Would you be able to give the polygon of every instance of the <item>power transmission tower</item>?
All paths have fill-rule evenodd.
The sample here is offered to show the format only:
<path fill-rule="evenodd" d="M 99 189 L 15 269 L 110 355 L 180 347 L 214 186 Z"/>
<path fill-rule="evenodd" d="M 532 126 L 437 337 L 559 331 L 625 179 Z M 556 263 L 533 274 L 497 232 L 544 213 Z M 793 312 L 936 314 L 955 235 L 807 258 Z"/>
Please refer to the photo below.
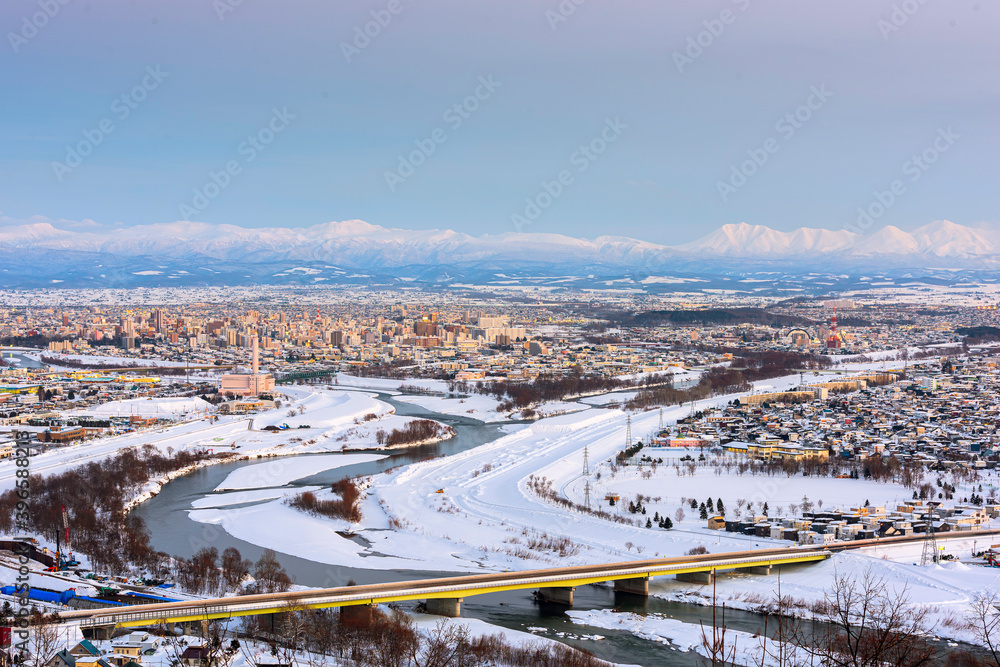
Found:
<path fill-rule="evenodd" d="M 922 566 L 928 565 L 937 562 L 938 558 L 938 549 L 935 536 L 934 527 L 934 522 L 935 516 L 932 509 L 925 515 L 926 521 L 926 528 L 921 561 Z"/>
<path fill-rule="evenodd" d="M 663 411 L 661 407 L 659 411 L 659 416 L 658 433 L 662 432 L 664 428 L 663 419 Z"/>
<path fill-rule="evenodd" d="M 591 486 L 588 478 L 585 483 L 585 495 L 584 502 L 585 508 L 589 511 L 591 508 Z"/>
<path fill-rule="evenodd" d="M 589 446 L 585 446 L 584 453 L 583 463 L 583 467 L 582 476 L 590 476 L 589 459 Z"/>
<path fill-rule="evenodd" d="M 630 414 L 627 419 L 627 429 L 626 436 L 625 447 L 628 448 L 632 446 L 631 420 Z"/>

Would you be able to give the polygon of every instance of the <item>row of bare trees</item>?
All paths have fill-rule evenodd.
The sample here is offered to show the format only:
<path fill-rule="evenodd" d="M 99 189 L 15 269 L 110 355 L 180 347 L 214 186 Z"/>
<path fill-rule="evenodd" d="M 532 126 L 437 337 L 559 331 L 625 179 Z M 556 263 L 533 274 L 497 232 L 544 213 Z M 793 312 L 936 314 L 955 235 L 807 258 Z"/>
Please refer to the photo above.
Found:
<path fill-rule="evenodd" d="M 211 454 L 197 451 L 161 452 L 153 446 L 129 447 L 102 461 L 93 461 L 64 472 L 47 476 L 35 475 L 30 476 L 30 507 L 33 531 L 53 542 L 60 540 L 63 533 L 62 506 L 66 505 L 71 521 L 73 548 L 89 557 L 94 569 L 114 573 L 125 573 L 130 566 L 157 572 L 167 561 L 167 555 L 151 549 L 149 532 L 142 518 L 126 512 L 128 504 L 150 480 L 210 459 L 231 457 L 233 453 Z M 18 498 L 13 489 L 0 494 L 0 532 L 11 533 Z"/>
<path fill-rule="evenodd" d="M 288 590 L 292 582 L 289 576 L 278 560 L 274 551 L 267 549 L 256 563 L 242 557 L 240 551 L 234 547 L 227 547 L 220 556 L 216 547 L 202 547 L 190 560 L 180 557 L 173 558 L 173 574 L 176 581 L 187 591 L 199 594 L 217 595 L 241 591 L 247 594 L 280 592 Z"/>
<path fill-rule="evenodd" d="M 370 620 L 363 623 L 352 623 L 333 610 L 310 610 L 293 605 L 291 611 L 274 615 L 253 617 L 244 630 L 257 642 L 269 645 L 271 654 L 282 664 L 307 663 L 309 667 L 323 667 L 335 659 L 337 664 L 349 664 L 358 667 L 516 667 L 611 667 L 609 663 L 597 659 L 588 653 L 565 646 L 514 645 L 500 635 L 473 637 L 465 624 L 443 620 L 427 632 L 418 631 L 409 615 L 397 610 L 382 611 L 373 608 Z"/>
<path fill-rule="evenodd" d="M 727 632 L 723 615 L 710 626 L 702 629 L 702 651 L 713 665 L 729 664 L 738 657 L 759 667 L 916 667 L 945 664 L 966 667 L 1000 667 L 1000 618 L 996 606 L 1000 601 L 997 593 L 980 593 L 974 597 L 961 624 L 986 650 L 972 651 L 937 646 L 930 639 L 927 606 L 913 603 L 907 584 L 894 586 L 870 568 L 862 573 L 837 573 L 824 598 L 806 609 L 804 603 L 781 593 L 780 578 L 773 599 L 756 609 L 765 616 L 764 628 L 751 646 L 738 647 L 739 639 Z M 803 610 L 811 612 L 811 620 L 801 618 Z"/>
<path fill-rule="evenodd" d="M 541 374 L 532 380 L 523 382 L 515 382 L 494 380 L 480 383 L 469 383 L 464 381 L 452 382 L 448 389 L 453 393 L 477 393 L 492 396 L 501 402 L 500 410 L 523 409 L 543 402 L 563 400 L 568 398 L 632 387 L 672 386 L 672 373 L 649 375 L 642 379 L 633 380 L 584 374 L 579 366 L 575 366 L 569 373 L 562 375 Z"/>
<path fill-rule="evenodd" d="M 315 493 L 307 491 L 292 498 L 287 501 L 289 506 L 311 514 L 346 520 L 352 523 L 360 523 L 362 516 L 360 507 L 361 493 L 357 481 L 346 477 L 331 485 L 331 491 L 341 497 L 325 500 L 319 499 Z"/>

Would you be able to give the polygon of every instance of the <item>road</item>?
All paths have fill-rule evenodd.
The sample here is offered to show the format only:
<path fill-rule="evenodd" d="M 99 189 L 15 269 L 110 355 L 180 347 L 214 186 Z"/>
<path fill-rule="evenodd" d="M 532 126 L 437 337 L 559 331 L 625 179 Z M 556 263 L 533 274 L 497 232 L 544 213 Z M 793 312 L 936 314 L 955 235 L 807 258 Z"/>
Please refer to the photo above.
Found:
<path fill-rule="evenodd" d="M 355 606 L 407 600 L 436 599 L 459 600 L 466 597 L 503 591 L 534 588 L 551 589 L 569 588 L 598 582 L 636 579 L 644 581 L 650 577 L 822 561 L 831 553 L 819 546 L 795 549 L 776 549 L 714 554 L 535 570 L 442 578 L 267 594 L 262 594 L 148 605 L 138 607 L 72 611 L 59 614 L 63 621 L 88 627 L 113 625 L 133 627 L 273 613 L 295 609 Z"/>

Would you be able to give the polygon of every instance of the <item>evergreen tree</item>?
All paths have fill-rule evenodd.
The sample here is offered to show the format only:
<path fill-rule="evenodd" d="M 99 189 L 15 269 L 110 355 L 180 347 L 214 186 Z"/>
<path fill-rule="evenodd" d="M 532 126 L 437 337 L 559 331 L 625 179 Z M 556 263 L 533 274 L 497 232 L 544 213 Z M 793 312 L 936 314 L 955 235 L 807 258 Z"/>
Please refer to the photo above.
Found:
<path fill-rule="evenodd" d="M 768 516 L 768 512 L 769 510 L 767 502 L 765 501 L 762 508 L 762 513 L 764 516 Z"/>
<path fill-rule="evenodd" d="M 673 523 L 671 519 L 670 518 L 665 516 L 663 520 L 664 528 L 668 530 L 673 528 Z"/>
<path fill-rule="evenodd" d="M 703 521 L 708 519 L 708 514 L 707 509 L 704 503 L 700 505 L 700 517 Z"/>
<path fill-rule="evenodd" d="M 720 496 L 717 501 L 716 506 L 716 510 L 719 514 L 723 514 L 723 516 L 725 512 L 725 508 Z"/>
<path fill-rule="evenodd" d="M 698 509 L 697 499 L 691 499 L 690 504 L 691 509 L 694 510 Z"/>
<path fill-rule="evenodd" d="M 648 529 L 652 528 L 652 520 L 648 518 L 647 517 L 646 528 Z"/>

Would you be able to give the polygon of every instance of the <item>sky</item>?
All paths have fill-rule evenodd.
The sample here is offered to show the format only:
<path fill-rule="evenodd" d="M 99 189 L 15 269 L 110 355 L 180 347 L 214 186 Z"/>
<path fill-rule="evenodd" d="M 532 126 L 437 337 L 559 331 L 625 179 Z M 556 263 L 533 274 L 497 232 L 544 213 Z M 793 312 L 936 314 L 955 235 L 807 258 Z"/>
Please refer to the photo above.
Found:
<path fill-rule="evenodd" d="M 405 229 L 452 229 L 476 235 L 526 230 L 583 237 L 628 236 L 666 244 L 688 242 L 728 223 L 748 222 L 787 231 L 798 227 L 851 228 L 865 211 L 879 224 L 911 229 L 940 218 L 971 226 L 997 223 L 999 215 L 1000 4 L 983 0 L 689 0 L 387 0 L 343 2 L 304 0 L 5 0 L 0 5 L 0 215 L 8 225 L 42 215 L 68 227 L 133 225 L 188 220 L 248 227 L 301 227 L 350 218 Z"/>

